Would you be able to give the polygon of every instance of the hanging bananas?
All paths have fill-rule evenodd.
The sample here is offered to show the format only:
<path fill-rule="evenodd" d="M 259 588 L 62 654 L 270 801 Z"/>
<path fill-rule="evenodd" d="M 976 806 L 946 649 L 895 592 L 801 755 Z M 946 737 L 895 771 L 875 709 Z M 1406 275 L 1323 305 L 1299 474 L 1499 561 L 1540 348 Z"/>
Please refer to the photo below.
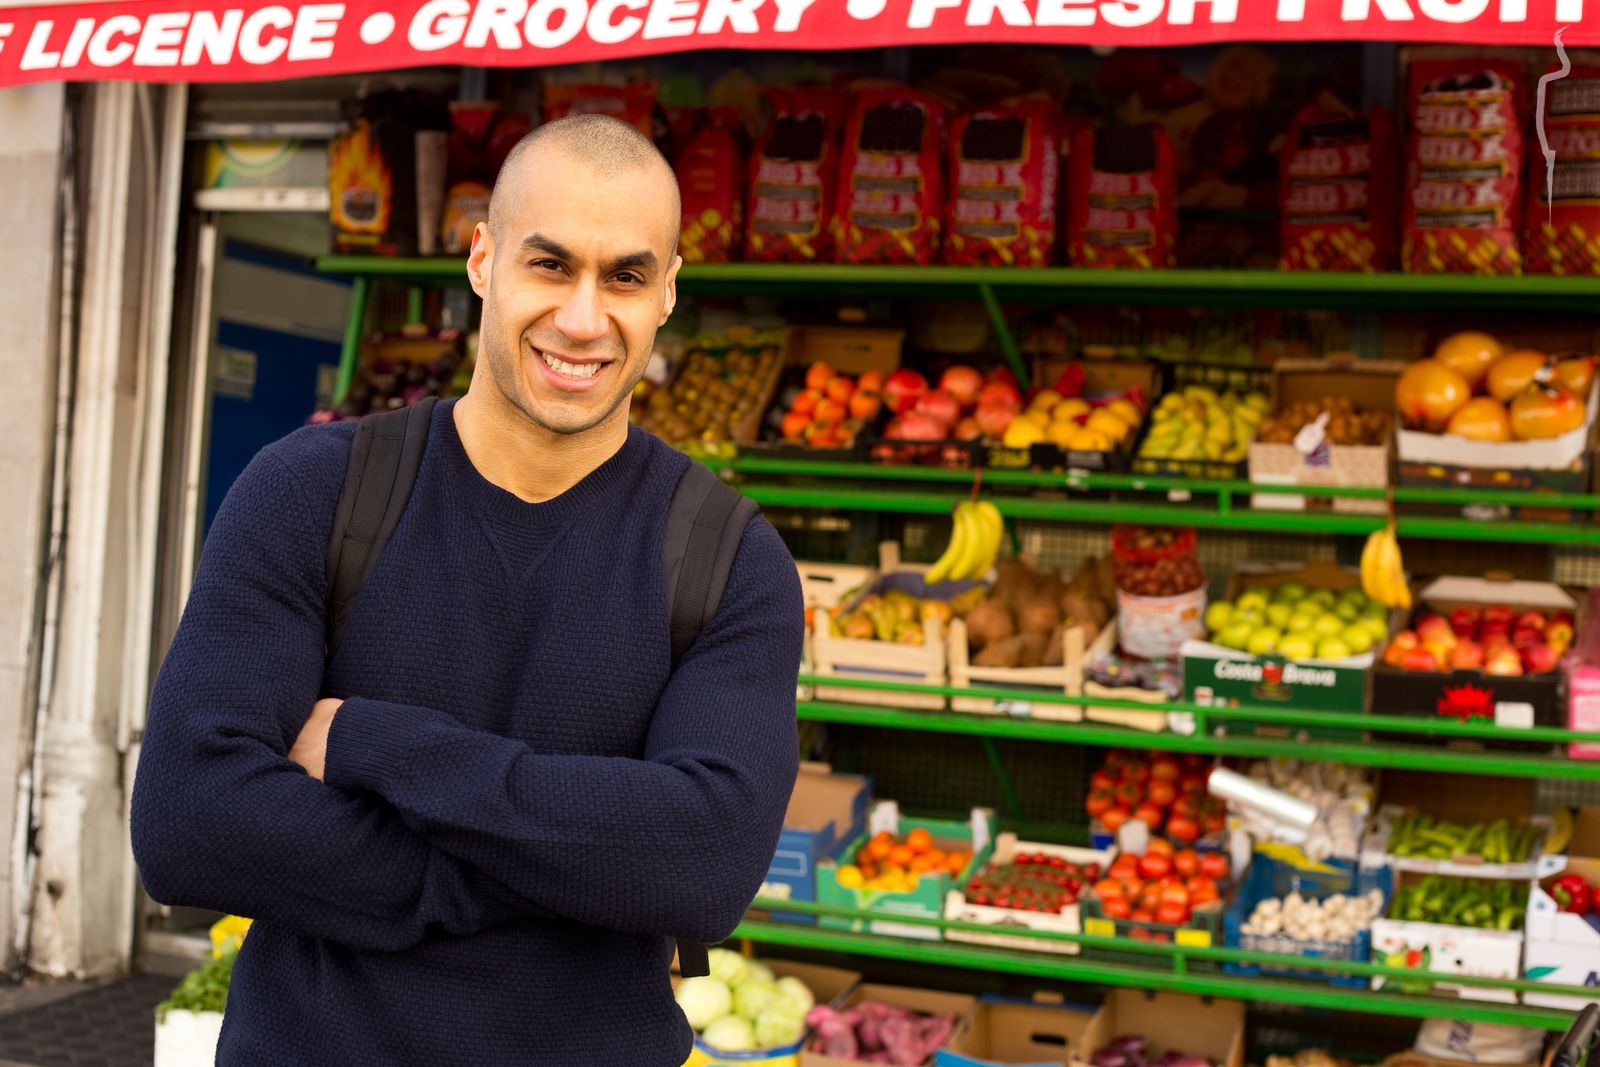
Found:
<path fill-rule="evenodd" d="M 1411 593 L 1406 579 L 1403 562 L 1392 518 L 1386 525 L 1370 535 L 1363 550 L 1360 567 L 1363 591 L 1372 599 L 1390 608 L 1409 609 L 1412 605 Z"/>
<path fill-rule="evenodd" d="M 998 553 L 1003 533 L 1003 519 L 994 504 L 986 500 L 961 502 L 955 507 L 952 537 L 945 551 L 926 573 L 925 580 L 929 585 L 948 580 L 963 580 L 979 578 L 990 570 Z"/>

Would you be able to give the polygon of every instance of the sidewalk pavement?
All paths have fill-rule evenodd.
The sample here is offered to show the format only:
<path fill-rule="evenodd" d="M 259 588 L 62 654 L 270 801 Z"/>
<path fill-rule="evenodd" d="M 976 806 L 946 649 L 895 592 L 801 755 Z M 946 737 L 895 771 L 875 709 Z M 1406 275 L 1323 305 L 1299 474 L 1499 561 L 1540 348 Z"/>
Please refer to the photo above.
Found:
<path fill-rule="evenodd" d="M 168 976 L 140 974 L 131 977 L 87 983 L 69 982 L 15 985 L 0 982 L 0 1067 L 151 1067 L 153 1059 L 155 1005 L 166 997 L 179 980 Z"/>

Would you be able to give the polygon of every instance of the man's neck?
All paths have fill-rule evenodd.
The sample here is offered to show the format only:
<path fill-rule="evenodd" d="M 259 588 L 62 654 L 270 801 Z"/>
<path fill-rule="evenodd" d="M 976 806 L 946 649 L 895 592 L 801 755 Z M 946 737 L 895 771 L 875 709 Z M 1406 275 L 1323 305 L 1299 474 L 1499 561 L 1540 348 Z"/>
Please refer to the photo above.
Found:
<path fill-rule="evenodd" d="M 540 503 L 562 495 L 619 452 L 628 439 L 628 406 L 626 402 L 601 424 L 579 434 L 558 434 L 535 424 L 498 396 L 488 402 L 484 390 L 473 388 L 456 402 L 451 413 L 462 445 L 474 467 L 487 481 L 529 503 Z"/>

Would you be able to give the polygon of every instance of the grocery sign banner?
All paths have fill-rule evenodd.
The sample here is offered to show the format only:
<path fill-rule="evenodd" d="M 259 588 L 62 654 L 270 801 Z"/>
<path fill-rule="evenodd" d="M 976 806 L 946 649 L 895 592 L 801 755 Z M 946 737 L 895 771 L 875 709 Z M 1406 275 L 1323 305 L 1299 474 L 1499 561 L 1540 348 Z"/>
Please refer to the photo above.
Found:
<path fill-rule="evenodd" d="M 943 43 L 1085 44 L 1134 47 L 1239 40 L 1387 40 L 1444 43 L 1551 45 L 1562 26 L 1567 46 L 1600 45 L 1600 0 L 408 0 L 390 5 L 374 2 L 294 4 L 136 1 L 0 9 L 0 85 L 46 80 L 247 81 L 439 64 L 486 66 L 541 66 L 711 48 L 822 50 Z"/>

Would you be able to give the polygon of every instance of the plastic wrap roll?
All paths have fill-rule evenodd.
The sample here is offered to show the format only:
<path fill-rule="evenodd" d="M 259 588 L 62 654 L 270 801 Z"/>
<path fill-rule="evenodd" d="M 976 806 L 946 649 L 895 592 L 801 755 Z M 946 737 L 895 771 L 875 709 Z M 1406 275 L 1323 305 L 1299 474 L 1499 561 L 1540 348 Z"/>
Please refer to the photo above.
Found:
<path fill-rule="evenodd" d="M 1318 813 L 1316 806 L 1296 798 L 1239 774 L 1220 767 L 1210 773 L 1207 788 L 1209 793 L 1230 803 L 1263 813 L 1274 821 L 1306 831 L 1315 823 Z"/>

